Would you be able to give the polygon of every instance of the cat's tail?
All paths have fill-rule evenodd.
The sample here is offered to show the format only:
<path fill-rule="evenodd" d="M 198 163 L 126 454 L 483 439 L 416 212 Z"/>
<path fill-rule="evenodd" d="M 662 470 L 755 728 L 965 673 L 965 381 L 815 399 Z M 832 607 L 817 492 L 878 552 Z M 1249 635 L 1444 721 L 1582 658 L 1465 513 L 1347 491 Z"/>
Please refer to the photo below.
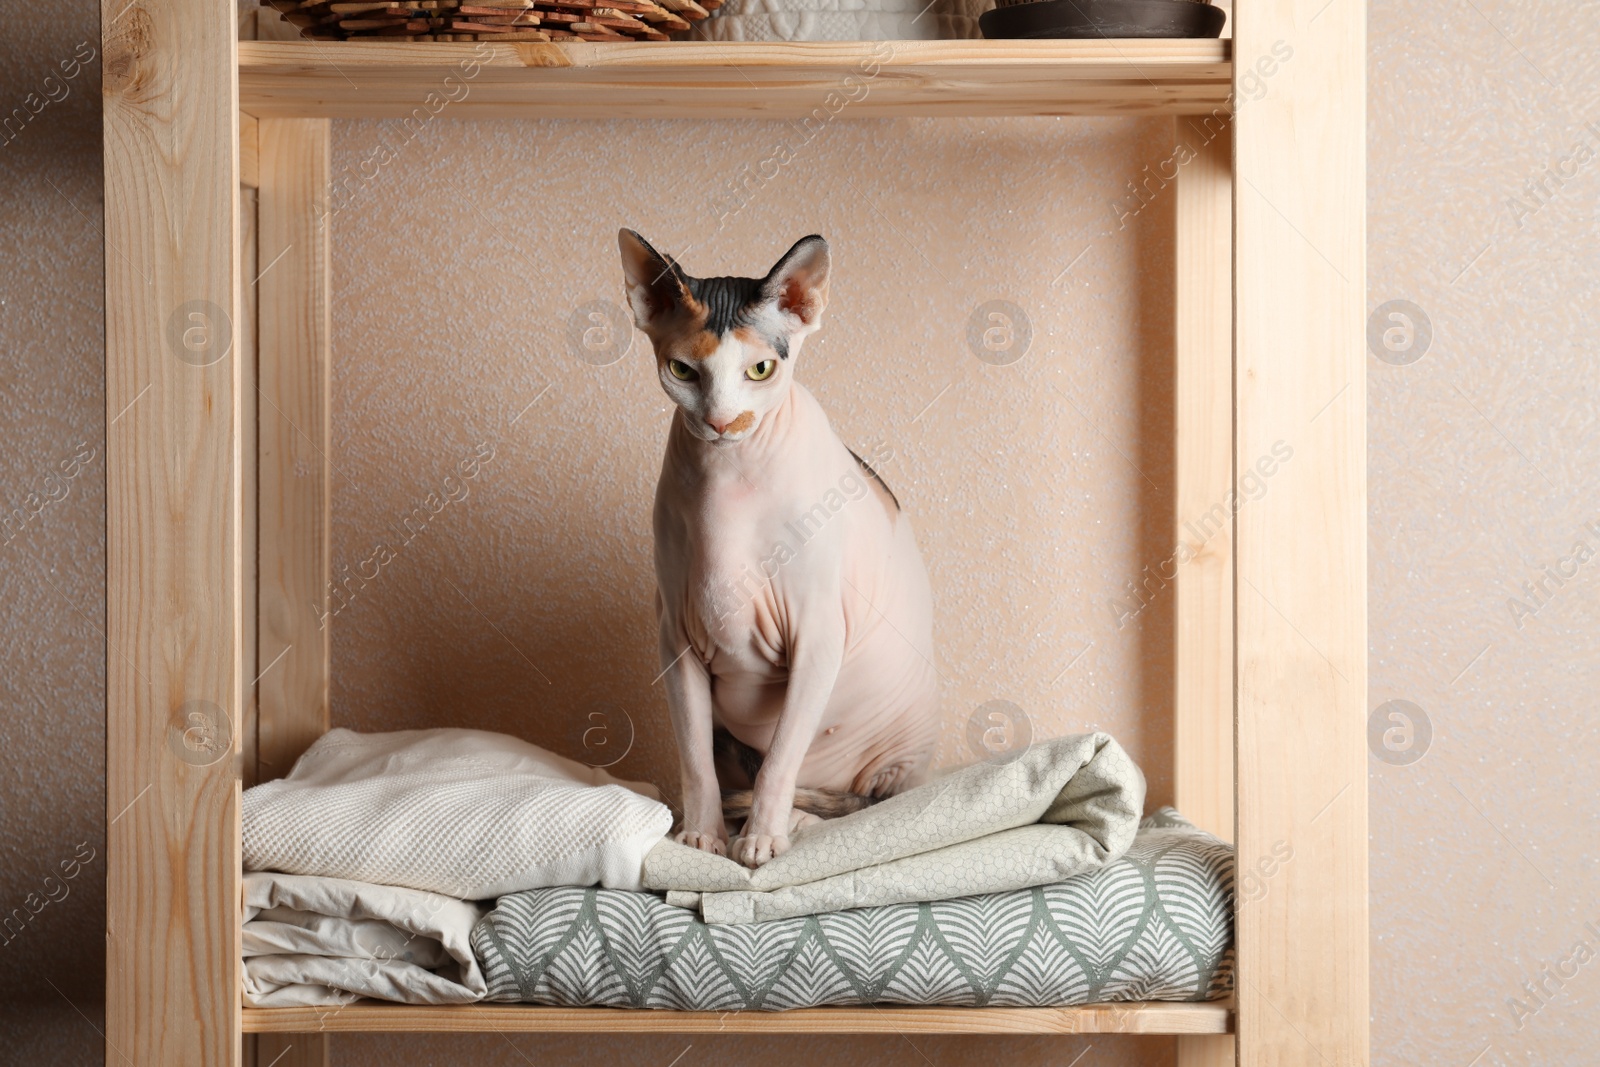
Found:
<path fill-rule="evenodd" d="M 878 798 L 853 793 L 843 790 L 811 788 L 796 788 L 793 804 L 794 809 L 826 819 L 836 818 L 859 811 L 876 803 Z M 729 823 L 746 819 L 752 810 L 753 790 L 723 790 L 722 795 L 723 818 Z"/>
<path fill-rule="evenodd" d="M 834 789 L 796 788 L 794 796 L 793 809 L 811 814 L 823 819 L 835 818 L 861 810 L 877 802 L 880 798 Z M 741 742 L 725 730 L 717 729 L 713 737 L 713 745 L 716 755 L 739 769 L 753 783 L 760 769 L 763 754 Z M 721 793 L 724 819 L 729 823 L 746 819 L 751 812 L 753 793 L 750 789 L 725 790 Z"/>

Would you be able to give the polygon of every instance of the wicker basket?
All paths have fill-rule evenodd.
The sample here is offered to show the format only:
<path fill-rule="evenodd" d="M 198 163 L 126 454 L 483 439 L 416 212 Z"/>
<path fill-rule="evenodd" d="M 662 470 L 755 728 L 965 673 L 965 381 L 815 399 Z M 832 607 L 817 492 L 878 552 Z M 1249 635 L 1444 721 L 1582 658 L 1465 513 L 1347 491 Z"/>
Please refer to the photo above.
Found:
<path fill-rule="evenodd" d="M 690 28 L 691 23 L 707 18 L 724 0 L 308 0 L 261 0 L 262 6 L 275 9 L 305 37 L 318 40 L 529 41 L 574 40 L 604 41 L 665 40 Z"/>

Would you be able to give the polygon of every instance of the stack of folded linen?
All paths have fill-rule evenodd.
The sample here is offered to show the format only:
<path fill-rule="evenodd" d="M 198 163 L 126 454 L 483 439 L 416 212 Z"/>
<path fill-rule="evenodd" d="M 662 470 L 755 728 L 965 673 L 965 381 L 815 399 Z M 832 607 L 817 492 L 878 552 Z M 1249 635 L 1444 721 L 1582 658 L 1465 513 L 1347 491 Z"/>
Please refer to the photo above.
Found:
<path fill-rule="evenodd" d="M 795 834 L 790 850 L 755 871 L 666 839 L 672 817 L 651 786 L 626 783 L 504 735 L 452 729 L 364 735 L 336 729 L 312 746 L 289 777 L 245 792 L 245 1000 L 255 1006 L 334 1005 L 362 996 L 424 1005 L 495 1001 L 691 1010 L 773 1010 L 830 1004 L 1049 1006 L 1108 1000 L 1212 1000 L 1231 991 L 1233 849 L 1166 809 L 1142 823 L 1144 777 L 1114 739 L 1099 733 L 1037 743 L 1020 753 L 949 772 L 926 785 Z"/>
<path fill-rule="evenodd" d="M 445 729 L 363 734 L 336 728 L 312 745 L 287 777 L 244 792 L 242 821 L 246 906 L 243 932 L 246 1001 L 254 1006 L 342 1004 L 359 995 L 428 1005 L 481 1000 L 486 987 L 469 945 L 470 931 L 484 910 L 474 902 L 537 887 L 597 885 L 620 891 L 640 890 L 643 858 L 671 826 L 671 815 L 652 786 L 627 782 L 506 735 L 471 730 Z"/>
<path fill-rule="evenodd" d="M 645 858 L 644 885 L 666 896 L 558 887 L 504 896 L 478 924 L 471 940 L 493 1001 L 712 1011 L 771 1010 L 846 1004 L 1061 1006 L 1102 1001 L 1218 999 L 1231 991 L 1233 849 L 1166 808 L 1140 824 L 1145 784 L 1137 767 L 1109 735 L 1092 734 L 1039 743 L 1013 757 L 962 768 L 923 786 L 797 834 L 789 851 L 753 872 L 727 860 L 664 840 Z"/>

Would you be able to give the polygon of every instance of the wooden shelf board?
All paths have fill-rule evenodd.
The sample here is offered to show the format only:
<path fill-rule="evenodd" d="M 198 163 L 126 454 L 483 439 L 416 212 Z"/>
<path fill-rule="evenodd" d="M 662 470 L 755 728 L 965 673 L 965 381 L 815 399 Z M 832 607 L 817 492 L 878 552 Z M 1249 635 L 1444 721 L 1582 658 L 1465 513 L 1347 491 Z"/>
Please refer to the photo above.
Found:
<path fill-rule="evenodd" d="M 1185 1035 L 1221 1034 L 1233 1032 L 1232 1002 L 1196 1003 L 1163 1002 L 1103 1004 L 1061 1008 L 914 1008 L 891 1006 L 818 1008 L 779 1012 L 687 1012 L 598 1008 L 571 1009 L 520 1005 L 477 1005 L 458 1007 L 413 1007 L 362 1002 L 342 1008 L 244 1008 L 243 1031 L 262 1033 L 368 1032 L 729 1033 L 767 1035 L 893 1033 L 920 1034 L 1068 1034 L 1109 1033 Z"/>
<path fill-rule="evenodd" d="M 440 117 L 715 118 L 740 117 L 797 118 L 810 115 L 841 117 L 1017 115 L 1204 114 L 1226 107 L 1231 88 L 1231 40 L 1191 40 L 810 42 L 423 43 L 243 41 L 239 43 L 240 108 L 259 117 L 385 117 L 435 114 Z"/>

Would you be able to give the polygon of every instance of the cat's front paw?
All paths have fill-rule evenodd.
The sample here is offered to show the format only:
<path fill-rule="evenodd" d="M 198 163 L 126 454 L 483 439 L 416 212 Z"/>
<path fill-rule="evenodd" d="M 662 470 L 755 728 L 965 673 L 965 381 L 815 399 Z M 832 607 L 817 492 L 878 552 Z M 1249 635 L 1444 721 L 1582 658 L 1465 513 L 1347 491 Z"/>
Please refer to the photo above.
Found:
<path fill-rule="evenodd" d="M 727 847 L 722 835 L 715 833 L 683 830 L 679 832 L 675 837 L 676 842 L 720 856 L 727 856 Z"/>
<path fill-rule="evenodd" d="M 734 838 L 730 846 L 731 858 L 748 867 L 756 868 L 789 850 L 790 842 L 786 835 L 742 835 Z"/>

